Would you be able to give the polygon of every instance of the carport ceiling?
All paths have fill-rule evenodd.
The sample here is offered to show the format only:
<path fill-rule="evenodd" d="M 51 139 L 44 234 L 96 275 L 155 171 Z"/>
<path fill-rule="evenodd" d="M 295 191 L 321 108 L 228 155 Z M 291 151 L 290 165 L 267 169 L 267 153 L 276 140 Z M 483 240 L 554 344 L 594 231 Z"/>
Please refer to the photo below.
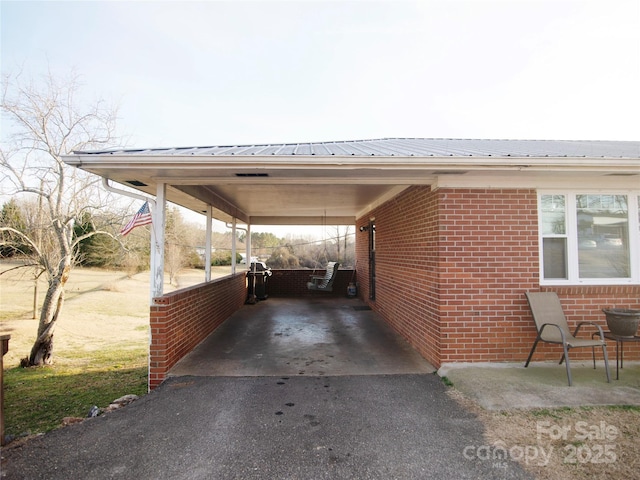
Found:
<path fill-rule="evenodd" d="M 299 178 L 300 184 L 274 184 L 270 185 L 244 184 L 207 186 L 222 197 L 234 199 L 234 203 L 243 211 L 249 213 L 252 218 L 259 217 L 271 217 L 282 215 L 300 217 L 310 217 L 327 214 L 331 216 L 346 217 L 353 217 L 390 191 L 394 191 L 394 187 L 389 185 L 335 184 L 322 185 L 305 183 L 306 178 Z"/>
<path fill-rule="evenodd" d="M 579 174 L 585 176 L 640 175 L 640 142 L 464 140 L 446 139 L 382 139 L 345 142 L 207 147 L 79 152 L 64 157 L 65 162 L 113 181 L 135 188 L 153 196 L 158 183 L 166 183 L 168 200 L 200 213 L 212 204 L 215 218 L 227 221 L 234 217 L 251 224 L 352 224 L 357 217 L 411 185 L 440 185 L 455 178 L 470 185 L 487 183 L 487 178 L 510 185 L 517 179 L 557 178 L 569 178 Z"/>

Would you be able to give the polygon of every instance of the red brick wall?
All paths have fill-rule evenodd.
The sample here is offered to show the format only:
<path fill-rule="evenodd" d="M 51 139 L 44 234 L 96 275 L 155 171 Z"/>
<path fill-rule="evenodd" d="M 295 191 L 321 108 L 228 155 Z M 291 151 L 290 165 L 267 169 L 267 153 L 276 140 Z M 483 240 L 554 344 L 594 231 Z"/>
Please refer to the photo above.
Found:
<path fill-rule="evenodd" d="M 535 337 L 535 330 L 523 292 L 537 289 L 539 284 L 537 209 L 537 196 L 534 190 L 459 190 L 443 189 L 438 192 L 440 199 L 439 223 L 440 227 L 440 260 L 442 299 L 441 311 L 444 318 L 442 362 L 491 361 L 517 361 L 526 357 Z"/>
<path fill-rule="evenodd" d="M 432 192 L 429 187 L 411 187 L 357 221 L 357 227 L 367 225 L 370 218 L 375 218 L 377 243 L 376 258 L 376 300 L 370 304 L 428 360 L 436 366 L 446 362 L 525 361 L 535 338 L 535 327 L 524 296 L 526 290 L 540 290 L 539 280 L 537 220 L 537 199 L 535 190 L 510 190 L 442 189 Z M 612 306 L 638 308 L 640 304 L 640 285 L 601 287 L 541 288 L 558 292 L 571 327 L 578 321 L 589 320 L 605 325 L 601 307 Z M 368 299 L 368 235 L 358 230 L 356 251 L 359 286 L 362 298 Z M 533 360 L 560 360 L 559 346 L 540 345 Z M 638 346 L 627 345 L 628 358 L 640 358 Z M 588 358 L 590 351 L 572 351 L 571 358 Z"/>
<path fill-rule="evenodd" d="M 150 324 L 151 332 L 149 382 L 150 390 L 162 383 L 171 367 L 211 333 L 231 315 L 243 305 L 247 296 L 245 272 L 215 280 L 208 283 L 170 293 L 154 299 L 150 311 Z"/>
<path fill-rule="evenodd" d="M 369 283 L 368 232 L 360 232 L 360 227 L 368 225 L 370 219 L 375 218 L 376 232 L 376 300 L 370 303 L 373 309 L 380 313 L 382 317 L 431 363 L 439 366 L 441 354 L 441 341 L 440 298 L 438 262 L 438 195 L 431 192 L 429 187 L 412 187 L 357 221 L 356 251 L 359 294 L 366 301 L 369 297 Z"/>

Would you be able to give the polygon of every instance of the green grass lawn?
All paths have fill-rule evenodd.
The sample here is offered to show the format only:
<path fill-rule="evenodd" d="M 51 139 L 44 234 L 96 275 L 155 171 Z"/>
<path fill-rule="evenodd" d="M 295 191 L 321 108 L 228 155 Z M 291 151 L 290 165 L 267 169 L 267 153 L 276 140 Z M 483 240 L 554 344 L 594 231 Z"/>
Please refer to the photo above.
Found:
<path fill-rule="evenodd" d="M 91 407 L 95 405 L 101 408 L 108 406 L 112 401 L 126 394 L 144 395 L 147 391 L 147 348 L 135 347 L 134 348 L 97 350 L 93 352 L 83 352 L 84 358 L 79 355 L 75 358 L 59 358 L 55 365 L 48 367 L 38 367 L 26 368 L 16 367 L 5 370 L 4 374 L 5 414 L 5 435 L 13 438 L 50 431 L 61 426 L 63 417 L 86 417 Z"/>
<path fill-rule="evenodd" d="M 37 320 L 32 319 L 33 291 L 33 279 L 23 270 L 13 270 L 17 263 L 6 262 L 0 265 L 0 291 L 0 333 L 10 333 L 9 352 L 4 358 L 4 387 L 5 435 L 14 438 L 46 432 L 62 426 L 63 417 L 86 417 L 92 406 L 106 407 L 114 400 L 126 394 L 142 395 L 147 393 L 149 308 L 149 272 L 143 272 L 129 277 L 121 271 L 87 268 L 74 268 L 67 284 L 66 299 L 57 328 L 54 346 L 54 366 L 22 369 L 18 362 L 28 354 L 33 344 L 37 330 Z M 177 277 L 181 288 L 203 281 L 204 273 L 199 270 L 186 270 Z M 212 269 L 214 278 L 228 274 L 230 266 Z M 46 289 L 46 282 L 41 278 L 40 290 L 42 298 Z M 165 284 L 165 291 L 175 290 L 175 286 Z"/>

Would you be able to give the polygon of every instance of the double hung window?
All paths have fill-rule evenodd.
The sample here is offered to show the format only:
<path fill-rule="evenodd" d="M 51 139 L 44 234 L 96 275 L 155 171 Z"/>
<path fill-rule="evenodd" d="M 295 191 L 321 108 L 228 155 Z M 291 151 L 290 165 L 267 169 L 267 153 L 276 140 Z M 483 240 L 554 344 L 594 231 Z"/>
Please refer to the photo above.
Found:
<path fill-rule="evenodd" d="M 640 261 L 639 256 L 640 234 L 640 195 L 628 193 L 581 193 L 539 192 L 539 225 L 541 252 L 541 284 L 595 284 L 640 283 Z"/>

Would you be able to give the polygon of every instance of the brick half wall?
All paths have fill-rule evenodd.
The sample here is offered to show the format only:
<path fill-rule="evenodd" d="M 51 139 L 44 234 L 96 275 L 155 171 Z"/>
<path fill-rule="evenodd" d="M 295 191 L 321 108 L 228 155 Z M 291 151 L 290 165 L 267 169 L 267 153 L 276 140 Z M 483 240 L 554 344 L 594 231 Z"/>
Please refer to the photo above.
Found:
<path fill-rule="evenodd" d="M 170 369 L 183 357 L 210 334 L 245 303 L 247 295 L 245 272 L 233 275 L 185 289 L 176 291 L 153 299 L 153 304 L 150 308 L 150 318 L 151 338 L 149 356 L 149 388 L 153 389 L 162 383 Z"/>
<path fill-rule="evenodd" d="M 295 270 L 284 269 L 280 270 L 272 270 L 272 276 L 267 279 L 266 292 L 269 296 L 278 297 L 328 296 L 345 297 L 347 293 L 348 284 L 353 280 L 355 282 L 354 270 L 345 270 L 339 269 L 335 278 L 332 292 L 314 291 L 310 291 L 307 287 L 307 283 L 312 275 L 317 276 L 324 276 L 327 270 L 319 270 L 299 269 Z"/>

